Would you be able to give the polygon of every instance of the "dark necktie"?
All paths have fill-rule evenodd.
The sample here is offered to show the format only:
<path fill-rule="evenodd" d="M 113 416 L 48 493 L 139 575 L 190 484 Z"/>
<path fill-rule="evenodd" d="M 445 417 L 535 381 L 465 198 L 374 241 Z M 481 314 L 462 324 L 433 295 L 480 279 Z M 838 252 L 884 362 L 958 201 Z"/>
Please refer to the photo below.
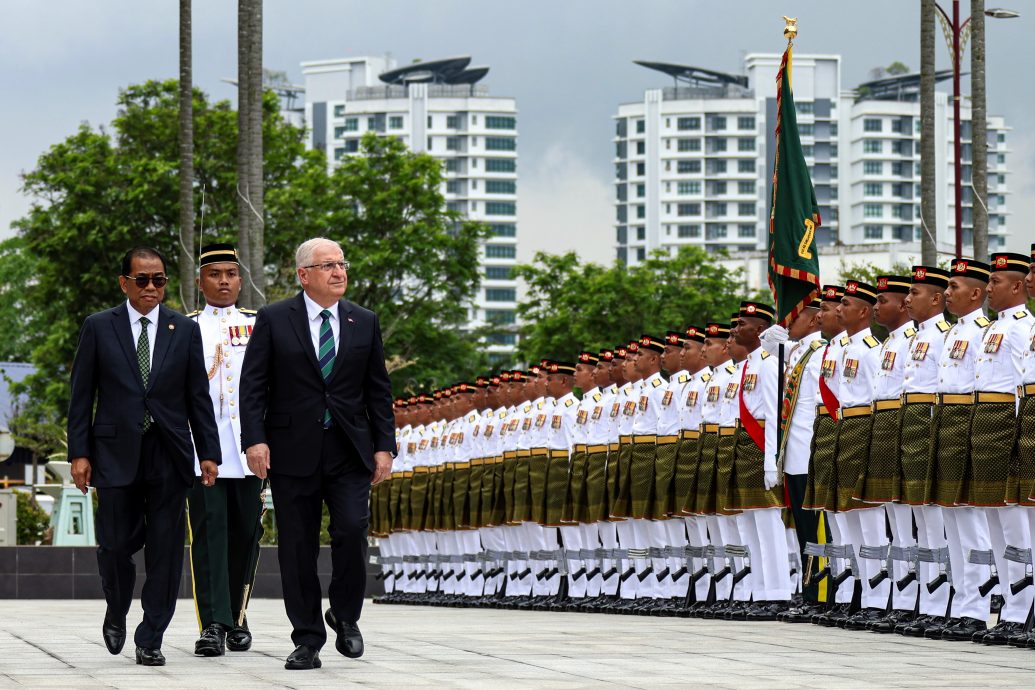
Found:
<path fill-rule="evenodd" d="M 333 333 L 330 323 L 331 313 L 325 309 L 320 314 L 322 321 L 320 328 L 319 335 L 318 362 L 324 381 L 328 381 L 333 369 L 335 357 L 335 351 Z M 325 409 L 324 420 L 324 427 L 328 429 L 331 425 L 331 415 L 329 409 Z"/>
<path fill-rule="evenodd" d="M 141 329 L 137 344 L 137 356 L 139 368 L 144 388 L 147 389 L 150 370 L 150 349 L 148 331 L 149 319 L 145 317 L 141 317 L 139 321 Z M 146 432 L 151 425 L 152 421 L 150 414 L 145 410 L 142 430 Z"/>

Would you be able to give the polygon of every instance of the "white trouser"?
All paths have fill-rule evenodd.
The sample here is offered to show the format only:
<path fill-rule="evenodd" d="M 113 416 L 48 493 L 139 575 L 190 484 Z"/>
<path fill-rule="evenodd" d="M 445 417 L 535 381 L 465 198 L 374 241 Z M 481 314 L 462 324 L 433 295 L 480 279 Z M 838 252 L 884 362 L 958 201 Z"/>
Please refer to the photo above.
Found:
<path fill-rule="evenodd" d="M 860 571 L 857 575 L 862 584 L 861 604 L 864 608 L 885 609 L 889 599 L 891 582 L 886 578 L 875 588 L 870 587 L 870 579 L 879 573 L 883 565 L 881 559 L 861 558 L 860 551 L 861 546 L 877 547 L 888 545 L 888 540 L 885 519 L 885 511 L 882 506 L 856 509 L 846 512 L 850 541 L 853 545 Z"/>
<path fill-rule="evenodd" d="M 741 535 L 749 549 L 751 570 L 745 581 L 749 583 L 750 594 L 755 601 L 785 601 L 791 598 L 792 588 L 789 557 L 787 549 L 786 531 L 781 518 L 781 510 L 777 507 L 746 510 L 737 516 L 737 525 Z"/>
<path fill-rule="evenodd" d="M 719 531 L 724 545 L 750 546 L 749 542 L 740 531 L 738 523 L 738 516 L 717 515 Z M 741 580 L 735 587 L 732 598 L 737 601 L 749 601 L 751 597 L 750 576 Z M 745 559 L 738 557 L 727 559 L 731 564 L 732 570 L 731 574 L 722 580 L 724 582 L 730 582 L 732 587 L 732 577 L 746 566 Z"/>
<path fill-rule="evenodd" d="M 990 618 L 990 598 L 992 591 L 982 597 L 978 588 L 990 578 L 991 571 L 990 566 L 970 563 L 970 551 L 989 551 L 991 546 L 987 519 L 982 508 L 966 507 L 945 507 L 943 511 L 951 566 L 954 591 L 950 613 L 954 618 L 969 617 L 985 621 Z"/>
<path fill-rule="evenodd" d="M 944 567 L 936 563 L 920 562 L 918 569 L 918 577 L 920 596 L 919 612 L 921 615 L 946 616 L 949 604 L 950 582 L 946 582 L 933 592 L 929 592 L 927 585 L 939 576 Z M 944 518 L 941 507 L 933 504 L 923 506 L 912 506 L 913 515 L 917 525 L 918 546 L 934 550 L 947 547 Z"/>
<path fill-rule="evenodd" d="M 576 580 L 573 576 L 580 570 L 586 568 L 581 559 L 575 557 L 567 559 L 568 581 L 568 593 L 571 598 L 584 597 L 587 589 L 587 581 L 584 573 Z M 582 531 L 579 525 L 565 525 L 558 528 L 562 545 L 565 550 L 577 552 L 583 548 Z"/>
<path fill-rule="evenodd" d="M 620 559 L 606 558 L 601 563 L 602 573 L 598 575 L 600 579 L 601 593 L 608 596 L 615 596 L 619 589 L 619 578 L 623 566 Z M 622 523 L 602 521 L 597 523 L 600 542 L 603 549 L 611 551 L 619 548 L 617 525 Z M 611 572 L 608 578 L 603 577 Z"/>
<path fill-rule="evenodd" d="M 709 543 L 712 547 L 723 547 L 727 543 L 724 539 L 720 525 L 720 516 L 714 515 L 704 516 Z M 720 581 L 715 583 L 715 594 L 716 600 L 725 600 L 729 598 L 731 587 L 732 576 L 726 576 Z M 726 560 L 716 557 L 711 559 L 708 565 L 710 574 L 717 572 L 726 566 Z M 711 578 L 703 578 L 707 580 Z"/>
<path fill-rule="evenodd" d="M 684 518 L 688 542 L 689 546 L 702 547 L 709 545 L 706 517 L 701 516 L 689 516 Z M 688 574 L 679 582 L 683 583 L 680 596 L 684 595 L 688 589 L 691 575 L 705 563 L 697 558 L 686 562 Z M 709 583 L 708 577 L 702 577 L 695 583 L 695 599 L 699 602 L 705 601 L 708 595 Z"/>
<path fill-rule="evenodd" d="M 596 597 L 600 595 L 602 583 L 602 561 L 594 556 L 585 562 L 587 569 L 587 574 L 585 578 L 586 586 L 585 597 Z M 582 535 L 583 548 L 595 550 L 601 548 L 598 523 L 584 523 L 579 525 Z M 594 575 L 589 575 L 595 570 L 599 570 Z"/>
<path fill-rule="evenodd" d="M 1027 513 L 1029 509 L 1017 505 L 984 509 L 988 524 L 991 547 L 993 551 L 1000 580 L 1000 589 L 1005 601 L 999 616 L 1000 621 L 1025 623 L 1032 606 L 1035 588 L 1027 587 L 1016 595 L 1013 595 L 1010 585 L 1025 577 L 1025 564 L 1006 560 L 1004 555 L 1007 545 L 1022 549 L 1031 549 L 1031 540 Z"/>
<path fill-rule="evenodd" d="M 621 558 L 618 567 L 620 575 L 628 572 L 631 567 L 635 572 L 620 583 L 620 594 L 622 599 L 633 599 L 637 598 L 640 582 L 636 573 L 646 567 L 643 559 Z M 625 550 L 646 548 L 646 544 L 640 544 L 637 539 L 637 535 L 634 526 L 635 520 L 627 519 L 616 523 L 617 533 L 621 549 Z"/>
<path fill-rule="evenodd" d="M 894 503 L 887 503 L 884 507 L 888 517 L 892 532 L 891 545 L 900 548 L 907 548 L 915 546 L 917 542 L 913 535 L 913 511 L 911 506 Z M 908 573 L 909 565 L 906 561 L 892 560 L 892 569 L 889 574 L 891 578 L 892 605 L 895 610 L 912 611 L 916 605 L 919 586 L 919 577 L 901 591 L 894 585 Z"/>
<path fill-rule="evenodd" d="M 826 511 L 826 522 L 829 533 L 829 543 L 836 545 L 850 545 L 851 541 L 846 513 Z M 850 603 L 854 595 L 854 586 L 857 579 L 855 573 L 853 576 L 845 579 L 837 589 L 834 603 L 841 604 Z M 837 569 L 838 573 L 851 566 L 851 561 L 844 559 L 838 559 Z"/>
<path fill-rule="evenodd" d="M 795 571 L 791 577 L 792 593 L 801 593 L 802 589 L 801 585 L 802 581 L 802 571 L 804 564 L 791 559 L 793 555 L 799 562 L 801 550 L 798 540 L 796 529 L 785 529 L 789 564 L 796 564 Z"/>

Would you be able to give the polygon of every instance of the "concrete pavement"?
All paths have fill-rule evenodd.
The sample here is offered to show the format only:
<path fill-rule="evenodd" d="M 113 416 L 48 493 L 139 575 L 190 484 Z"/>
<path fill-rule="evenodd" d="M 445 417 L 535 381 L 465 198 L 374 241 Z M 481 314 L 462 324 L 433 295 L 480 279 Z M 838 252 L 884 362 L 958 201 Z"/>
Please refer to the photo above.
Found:
<path fill-rule="evenodd" d="M 750 688 L 1031 687 L 1035 678 L 1035 651 L 923 640 L 782 623 L 753 623 L 577 614 L 367 605 L 361 624 L 368 652 L 361 660 L 348 660 L 333 651 L 333 636 L 321 655 L 324 665 L 319 671 L 284 671 L 283 659 L 291 650 L 290 629 L 280 600 L 253 600 L 249 617 L 256 637 L 253 651 L 212 659 L 194 658 L 192 651 L 198 628 L 190 601 L 181 601 L 163 648 L 169 664 L 163 668 L 142 668 L 133 662 L 132 627 L 140 615 L 137 603 L 130 617 L 130 638 L 121 657 L 109 656 L 99 633 L 105 605 L 101 601 L 17 600 L 0 603 L 0 688 L 217 688 L 227 690 L 245 688 L 375 687 L 540 688 L 659 687 Z"/>

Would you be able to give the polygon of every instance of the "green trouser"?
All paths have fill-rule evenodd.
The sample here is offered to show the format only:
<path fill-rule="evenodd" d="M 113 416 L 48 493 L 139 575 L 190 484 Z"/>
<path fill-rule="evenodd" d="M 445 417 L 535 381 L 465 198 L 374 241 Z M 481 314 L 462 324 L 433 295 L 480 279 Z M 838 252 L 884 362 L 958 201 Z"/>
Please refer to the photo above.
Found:
<path fill-rule="evenodd" d="M 246 572 L 251 555 L 262 532 L 259 524 L 262 502 L 260 498 L 261 480 L 253 475 L 244 478 L 220 479 L 211 487 L 204 487 L 198 480 L 188 495 L 188 521 L 190 533 L 190 555 L 195 605 L 201 630 L 216 622 L 230 628 L 235 627 L 244 601 L 244 585 L 252 582 L 253 573 Z"/>

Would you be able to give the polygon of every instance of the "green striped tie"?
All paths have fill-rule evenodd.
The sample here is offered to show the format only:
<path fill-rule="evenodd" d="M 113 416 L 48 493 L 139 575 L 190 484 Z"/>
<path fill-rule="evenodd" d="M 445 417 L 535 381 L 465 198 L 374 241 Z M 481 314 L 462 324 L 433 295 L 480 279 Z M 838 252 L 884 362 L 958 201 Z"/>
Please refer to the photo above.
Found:
<path fill-rule="evenodd" d="M 325 383 L 329 378 L 334 367 L 335 354 L 333 333 L 330 324 L 331 312 L 325 309 L 320 314 L 322 321 L 319 333 L 319 344 L 318 357 L 320 369 Z M 323 424 L 325 428 L 331 427 L 331 415 L 329 409 L 325 409 Z"/>

